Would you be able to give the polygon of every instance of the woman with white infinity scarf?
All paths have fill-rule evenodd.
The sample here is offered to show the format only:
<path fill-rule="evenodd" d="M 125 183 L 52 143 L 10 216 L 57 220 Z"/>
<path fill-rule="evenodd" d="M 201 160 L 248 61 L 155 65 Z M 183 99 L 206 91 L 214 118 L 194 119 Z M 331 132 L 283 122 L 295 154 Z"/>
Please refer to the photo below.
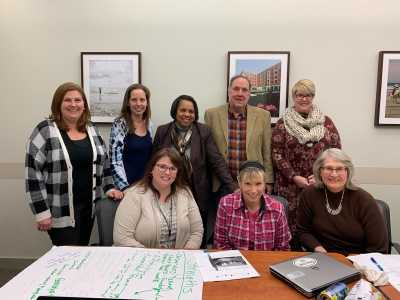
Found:
<path fill-rule="evenodd" d="M 340 136 L 334 124 L 330 118 L 322 113 L 319 109 L 313 102 L 315 95 L 315 84 L 310 80 L 304 79 L 297 82 L 292 89 L 293 106 L 288 108 L 282 118 L 278 120 L 272 134 L 272 155 L 275 171 L 275 193 L 287 199 L 289 204 L 289 211 L 288 220 L 293 239 L 291 243 L 292 248 L 295 249 L 299 247 L 296 237 L 296 215 L 299 199 L 299 195 L 304 188 L 315 183 L 312 173 L 312 166 L 319 153 L 329 148 L 341 148 Z"/>

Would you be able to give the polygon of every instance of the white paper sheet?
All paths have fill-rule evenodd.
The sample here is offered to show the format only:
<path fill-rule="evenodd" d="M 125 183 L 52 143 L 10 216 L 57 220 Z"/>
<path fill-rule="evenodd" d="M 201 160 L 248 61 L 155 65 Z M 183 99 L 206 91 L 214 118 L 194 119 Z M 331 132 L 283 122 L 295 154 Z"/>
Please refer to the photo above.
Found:
<path fill-rule="evenodd" d="M 199 252 L 195 254 L 196 259 L 200 269 L 200 271 L 204 281 L 221 281 L 238 279 L 256 277 L 260 276 L 243 255 L 237 250 L 228 250 L 230 251 L 208 252 Z"/>
<path fill-rule="evenodd" d="M 390 284 L 400 292 L 400 255 L 386 255 L 379 253 L 366 253 L 368 254 L 363 254 L 351 256 L 346 257 L 354 262 L 356 262 L 360 265 L 375 270 L 380 271 L 377 265 L 378 263 L 383 269 L 383 270 L 388 276 Z M 373 257 L 377 264 L 370 259 Z"/>
<path fill-rule="evenodd" d="M 50 251 L 19 274 L 13 279 L 0 289 L 0 299 L 11 299 L 15 300 L 24 299 L 34 300 L 41 295 L 73 296 L 90 297 L 100 297 L 116 299 L 122 298 L 133 299 L 191 299 L 202 299 L 202 279 L 194 255 L 197 251 L 144 249 L 109 247 L 53 247 Z"/>

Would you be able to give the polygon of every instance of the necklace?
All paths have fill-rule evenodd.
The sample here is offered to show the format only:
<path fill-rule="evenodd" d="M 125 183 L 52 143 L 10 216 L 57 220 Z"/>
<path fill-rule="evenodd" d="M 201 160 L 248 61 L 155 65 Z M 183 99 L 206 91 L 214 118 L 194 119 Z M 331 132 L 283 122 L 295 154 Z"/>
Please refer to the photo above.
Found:
<path fill-rule="evenodd" d="M 337 208 L 336 209 L 332 209 L 330 206 L 326 190 L 326 188 L 324 188 L 326 204 L 326 208 L 328 213 L 335 216 L 336 215 L 337 215 L 341 212 L 342 208 L 342 203 L 344 195 L 344 189 L 342 193 L 340 202 Z"/>
<path fill-rule="evenodd" d="M 161 208 L 159 201 L 159 199 L 155 199 L 157 204 L 157 206 L 167 226 L 168 230 L 168 236 L 171 237 L 172 225 L 172 210 L 173 202 L 172 204 L 173 198 L 172 198 L 168 201 L 170 201 L 170 218 L 169 223 L 167 219 L 167 218 Z"/>

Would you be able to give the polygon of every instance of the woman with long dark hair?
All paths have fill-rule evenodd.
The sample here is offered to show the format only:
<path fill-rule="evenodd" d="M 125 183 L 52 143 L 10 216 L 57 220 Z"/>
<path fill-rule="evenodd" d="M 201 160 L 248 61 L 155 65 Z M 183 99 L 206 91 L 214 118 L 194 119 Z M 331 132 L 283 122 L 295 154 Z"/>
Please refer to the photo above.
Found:
<path fill-rule="evenodd" d="M 151 120 L 150 97 L 150 90 L 145 86 L 141 84 L 132 84 L 127 88 L 122 105 L 120 116 L 114 120 L 111 128 L 110 139 L 110 147 L 111 169 L 114 182 L 119 189 L 123 191 L 133 183 L 141 179 L 143 176 L 146 164 L 149 160 L 152 153 L 152 137 L 153 133 Z"/>
<path fill-rule="evenodd" d="M 114 245 L 119 246 L 158 248 L 175 248 L 196 249 L 200 247 L 203 234 L 203 227 L 198 207 L 184 179 L 184 172 L 181 157 L 174 148 L 164 148 L 153 155 L 146 169 L 143 179 L 126 191 L 125 196 L 118 207 L 114 224 Z"/>

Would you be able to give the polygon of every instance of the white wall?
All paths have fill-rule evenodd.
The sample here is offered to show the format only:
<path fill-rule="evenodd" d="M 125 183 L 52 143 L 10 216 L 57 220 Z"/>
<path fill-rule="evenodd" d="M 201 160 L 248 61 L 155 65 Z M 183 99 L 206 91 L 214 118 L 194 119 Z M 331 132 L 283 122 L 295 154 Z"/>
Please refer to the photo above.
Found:
<path fill-rule="evenodd" d="M 150 88 L 152 93 L 153 121 L 158 125 L 170 120 L 168 113 L 171 101 L 179 94 L 191 94 L 199 102 L 201 116 L 206 108 L 223 103 L 226 96 L 226 52 L 237 50 L 290 51 L 290 86 L 300 78 L 313 79 L 317 86 L 316 100 L 324 112 L 333 118 L 341 134 L 344 148 L 354 159 L 361 183 L 366 183 L 365 187 L 390 204 L 393 216 L 394 236 L 400 241 L 400 223 L 396 219 L 400 214 L 400 177 L 386 179 L 384 171 L 386 167 L 399 176 L 400 166 L 398 151 L 400 147 L 399 128 L 373 128 L 376 85 L 378 50 L 400 50 L 400 41 L 398 37 L 400 4 L 398 0 L 388 1 L 260 0 L 237 1 L 199 0 L 140 1 L 136 0 L 72 0 L 68 1 L 54 0 L 0 0 L 0 105 L 2 116 L 0 120 L 0 190 L 3 200 L 0 216 L 0 257 L 37 257 L 50 247 L 47 236 L 33 229 L 33 218 L 27 206 L 23 190 L 23 166 L 25 141 L 34 125 L 48 115 L 52 94 L 59 84 L 66 81 L 80 82 L 80 51 L 142 51 L 142 82 Z M 108 127 L 103 127 L 102 132 L 108 136 Z"/>

